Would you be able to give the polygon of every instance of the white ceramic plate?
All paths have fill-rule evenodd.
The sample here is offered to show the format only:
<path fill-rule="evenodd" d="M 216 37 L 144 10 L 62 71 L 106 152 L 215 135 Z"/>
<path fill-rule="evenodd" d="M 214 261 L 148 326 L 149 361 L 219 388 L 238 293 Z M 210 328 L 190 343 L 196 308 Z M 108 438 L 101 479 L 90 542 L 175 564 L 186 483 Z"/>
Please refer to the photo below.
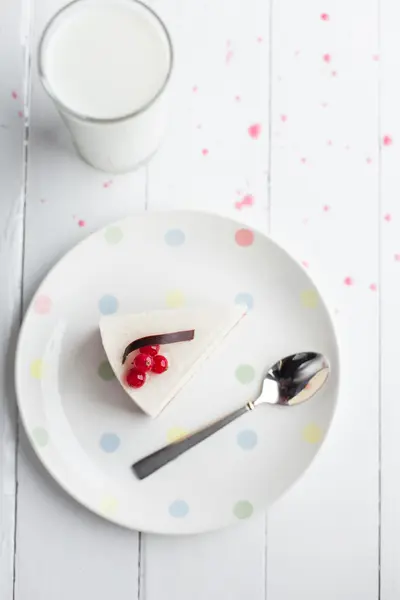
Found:
<path fill-rule="evenodd" d="M 126 527 L 147 531 L 178 534 L 212 530 L 248 517 L 274 502 L 309 466 L 326 434 L 336 403 L 338 376 L 338 357 L 336 339 L 328 312 L 307 274 L 286 252 L 265 236 L 226 218 L 194 212 L 150 213 L 131 217 L 93 235 L 64 256 L 42 283 L 26 315 L 19 341 L 16 366 L 16 382 L 20 412 L 29 437 L 43 464 L 66 491 L 91 510 Z M 227 344 L 201 367 L 200 371 L 155 421 L 140 413 L 111 374 L 101 345 L 98 324 L 101 314 L 121 313 L 182 306 L 201 306 L 209 302 L 227 303 L 246 302 L 250 313 L 232 333 Z M 135 460 L 183 434 L 245 403 L 256 392 L 262 372 L 280 357 L 303 350 L 317 350 L 329 357 L 333 373 L 322 392 L 307 403 L 292 408 L 262 407 L 246 415 L 144 481 L 138 481 L 129 467 Z"/>

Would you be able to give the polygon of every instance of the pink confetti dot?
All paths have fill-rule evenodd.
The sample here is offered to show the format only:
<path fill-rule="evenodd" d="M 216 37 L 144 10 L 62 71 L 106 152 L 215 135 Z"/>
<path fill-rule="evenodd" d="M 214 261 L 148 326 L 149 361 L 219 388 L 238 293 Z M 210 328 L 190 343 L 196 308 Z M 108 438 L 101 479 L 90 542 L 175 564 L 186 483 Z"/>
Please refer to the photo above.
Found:
<path fill-rule="evenodd" d="M 11 95 L 13 99 L 17 99 L 18 97 L 18 95 L 16 91 L 12 91 L 11 94 Z"/>
<path fill-rule="evenodd" d="M 330 211 L 331 207 L 328 205 L 324 205 L 323 207 L 323 211 L 326 212 Z"/>
<path fill-rule="evenodd" d="M 321 102 L 321 107 L 323 108 L 327 108 L 328 106 L 328 102 L 324 101 L 326 102 Z"/>
<path fill-rule="evenodd" d="M 380 58 L 379 54 L 373 54 L 372 56 L 372 60 L 376 62 L 380 60 Z"/>
<path fill-rule="evenodd" d="M 235 97 L 235 101 L 238 102 L 242 101 L 241 100 L 241 96 L 240 95 L 236 95 Z"/>
<path fill-rule="evenodd" d="M 238 245 L 242 247 L 247 247 L 252 245 L 254 240 L 254 234 L 251 230 L 242 228 L 244 229 L 242 229 L 238 230 L 235 235 L 235 240 Z"/>
<path fill-rule="evenodd" d="M 323 56 L 323 61 L 327 63 L 330 63 L 331 62 L 331 58 L 332 58 L 330 54 L 329 53 L 325 53 Z"/>
<path fill-rule="evenodd" d="M 109 180 L 103 183 L 103 188 L 108 188 L 113 184 L 113 180 Z"/>
<path fill-rule="evenodd" d="M 388 213 L 384 215 L 384 219 L 386 222 L 390 222 L 392 219 L 392 218 L 391 214 Z"/>
<path fill-rule="evenodd" d="M 228 50 L 227 54 L 226 52 L 225 63 L 228 65 L 231 61 L 233 57 L 234 54 L 232 50 Z"/>
<path fill-rule="evenodd" d="M 384 146 L 388 146 L 392 145 L 393 141 L 392 137 L 389 135 L 384 135 L 383 138 L 383 144 Z"/>
<path fill-rule="evenodd" d="M 205 148 L 203 149 L 202 150 L 202 154 L 203 156 L 207 156 L 209 154 L 209 150 Z"/>
<path fill-rule="evenodd" d="M 287 115 L 283 114 L 280 116 L 280 118 L 282 122 L 286 122 L 287 120 Z"/>
<path fill-rule="evenodd" d="M 396 253 L 398 254 L 394 254 L 394 259 L 396 262 L 400 262 L 400 254 Z"/>
<path fill-rule="evenodd" d="M 51 298 L 45 295 L 40 295 L 35 298 L 33 305 L 34 312 L 37 314 L 42 315 L 48 314 L 50 312 L 52 305 L 52 303 Z"/>
<path fill-rule="evenodd" d="M 307 160 L 305 157 L 302 157 L 300 160 L 300 161 L 302 164 L 306 164 Z"/>
<path fill-rule="evenodd" d="M 261 124 L 257 123 L 258 124 L 254 124 L 248 127 L 248 133 L 251 138 L 256 140 L 259 138 L 262 129 Z"/>
<path fill-rule="evenodd" d="M 247 194 L 243 196 L 243 198 L 235 203 L 235 207 L 239 210 L 246 206 L 252 206 L 254 203 L 254 198 L 252 194 Z"/>
<path fill-rule="evenodd" d="M 192 87 L 192 90 L 195 94 L 198 90 L 198 87 L 199 86 L 195 85 Z"/>
<path fill-rule="evenodd" d="M 377 291 L 377 285 L 375 283 L 371 283 L 369 287 L 370 290 L 373 291 Z"/>
<path fill-rule="evenodd" d="M 300 263 L 306 268 L 310 267 L 309 266 L 309 262 L 305 260 Z"/>
<path fill-rule="evenodd" d="M 264 42 L 263 41 L 263 37 L 262 36 L 258 36 L 257 38 L 257 42 L 260 43 Z"/>
<path fill-rule="evenodd" d="M 372 159 L 371 157 L 367 157 L 366 160 L 367 164 L 371 164 L 372 163 Z"/>
<path fill-rule="evenodd" d="M 332 77 L 336 77 L 338 74 L 336 70 L 333 70 L 331 73 Z"/>
<path fill-rule="evenodd" d="M 18 111 L 18 116 L 19 118 L 23 118 L 24 116 L 24 115 L 23 111 L 19 110 L 21 111 Z"/>
<path fill-rule="evenodd" d="M 252 206 L 254 203 L 254 196 L 251 194 L 245 194 L 242 200 L 242 205 L 245 206 Z"/>
<path fill-rule="evenodd" d="M 78 222 L 78 226 L 80 227 L 84 227 L 86 224 L 84 220 L 79 220 Z"/>
<path fill-rule="evenodd" d="M 347 286 L 351 286 L 355 283 L 354 282 L 353 278 L 348 276 L 349 277 L 345 277 L 344 282 L 345 285 Z"/>
<path fill-rule="evenodd" d="M 324 21 L 329 21 L 330 19 L 329 15 L 326 13 L 322 13 L 320 16 L 321 20 Z"/>
<path fill-rule="evenodd" d="M 332 140 L 328 140 L 327 143 L 328 146 L 332 146 L 333 143 Z"/>

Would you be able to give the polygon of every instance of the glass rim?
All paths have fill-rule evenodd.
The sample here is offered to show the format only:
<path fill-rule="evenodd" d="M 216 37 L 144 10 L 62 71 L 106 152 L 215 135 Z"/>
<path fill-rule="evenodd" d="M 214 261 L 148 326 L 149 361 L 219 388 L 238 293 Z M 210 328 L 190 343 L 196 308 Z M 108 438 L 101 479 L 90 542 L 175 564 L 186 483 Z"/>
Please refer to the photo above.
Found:
<path fill-rule="evenodd" d="M 150 7 L 141 0 L 123 0 L 125 2 L 139 5 L 157 21 L 166 36 L 169 52 L 169 65 L 167 73 L 163 83 L 155 95 L 143 105 L 134 111 L 117 117 L 94 117 L 81 113 L 70 108 L 60 100 L 54 92 L 46 76 L 45 70 L 43 66 L 44 44 L 46 37 L 55 21 L 65 12 L 73 6 L 89 0 L 73 0 L 55 13 L 52 18 L 48 21 L 41 35 L 38 46 L 38 70 L 40 79 L 43 86 L 49 96 L 60 110 L 64 112 L 78 120 L 91 123 L 104 124 L 123 122 L 143 113 L 152 106 L 165 90 L 170 79 L 174 63 L 174 50 L 172 40 L 169 32 L 165 24 L 159 15 Z"/>

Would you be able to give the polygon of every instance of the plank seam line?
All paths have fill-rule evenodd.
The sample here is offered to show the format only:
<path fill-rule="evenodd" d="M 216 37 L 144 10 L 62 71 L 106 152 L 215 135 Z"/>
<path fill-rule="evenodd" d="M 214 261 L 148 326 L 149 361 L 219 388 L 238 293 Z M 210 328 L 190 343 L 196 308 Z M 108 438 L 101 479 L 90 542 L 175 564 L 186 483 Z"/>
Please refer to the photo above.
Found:
<path fill-rule="evenodd" d="M 382 209 L 382 157 L 381 130 L 382 124 L 381 119 L 382 97 L 382 72 L 381 61 L 382 57 L 381 50 L 381 1 L 377 0 L 377 41 L 379 57 L 377 89 L 378 95 L 378 118 L 377 122 L 378 130 L 378 138 L 377 142 L 378 146 L 378 600 L 381 600 L 382 590 L 381 564 L 382 562 L 382 225 L 381 221 Z"/>
<path fill-rule="evenodd" d="M 23 70 L 24 84 L 23 88 L 24 100 L 24 121 L 23 154 L 22 185 L 21 191 L 22 197 L 22 242 L 20 272 L 20 307 L 19 322 L 22 323 L 24 311 L 24 276 L 25 254 L 26 247 L 25 242 L 26 207 L 27 201 L 28 173 L 28 162 L 30 129 L 31 79 L 32 66 L 31 45 L 32 23 L 32 4 L 31 0 L 24 0 L 23 7 L 26 11 L 26 29 L 23 33 L 22 44 L 24 48 L 24 66 Z M 18 516 L 18 501 L 19 483 L 18 454 L 20 438 L 20 429 L 19 414 L 17 409 L 15 429 L 15 492 L 14 515 L 14 532 L 12 598 L 16 600 L 17 544 Z"/>
<path fill-rule="evenodd" d="M 137 600 L 142 600 L 142 532 L 138 532 L 138 557 L 137 570 L 138 568 L 137 575 Z"/>
<path fill-rule="evenodd" d="M 269 142 L 268 147 L 267 188 L 267 204 L 268 226 L 268 232 L 270 235 L 271 229 L 272 203 L 272 195 L 271 191 L 272 179 L 272 120 L 273 108 L 272 104 L 273 88 L 273 46 L 272 42 L 273 36 L 273 28 L 272 24 L 273 18 L 273 0 L 270 0 L 269 9 L 269 22 L 268 26 L 269 44 L 268 69 L 269 71 L 268 96 L 268 138 Z"/>
<path fill-rule="evenodd" d="M 144 210 L 148 212 L 149 206 L 149 172 L 150 168 L 147 164 L 145 167 L 145 201 Z"/>

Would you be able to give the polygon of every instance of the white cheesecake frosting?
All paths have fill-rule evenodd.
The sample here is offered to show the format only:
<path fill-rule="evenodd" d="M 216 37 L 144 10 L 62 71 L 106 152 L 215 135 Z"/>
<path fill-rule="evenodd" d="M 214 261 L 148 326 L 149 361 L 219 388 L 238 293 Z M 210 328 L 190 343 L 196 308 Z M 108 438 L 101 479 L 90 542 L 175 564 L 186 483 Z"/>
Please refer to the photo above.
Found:
<path fill-rule="evenodd" d="M 160 413 L 194 375 L 202 363 L 215 349 L 241 320 L 247 310 L 241 306 L 229 307 L 220 305 L 198 309 L 157 310 L 135 314 L 116 315 L 101 317 L 100 328 L 103 345 L 112 369 L 122 386 L 136 404 L 148 415 L 155 417 Z M 148 336 L 194 329 L 194 340 L 160 346 L 160 353 L 168 358 L 169 369 L 161 375 L 150 373 L 145 384 L 140 388 L 129 387 L 125 382 L 126 372 L 130 367 L 135 354 L 128 356 L 126 363 L 122 365 L 122 359 L 125 349 L 132 341 Z"/>

